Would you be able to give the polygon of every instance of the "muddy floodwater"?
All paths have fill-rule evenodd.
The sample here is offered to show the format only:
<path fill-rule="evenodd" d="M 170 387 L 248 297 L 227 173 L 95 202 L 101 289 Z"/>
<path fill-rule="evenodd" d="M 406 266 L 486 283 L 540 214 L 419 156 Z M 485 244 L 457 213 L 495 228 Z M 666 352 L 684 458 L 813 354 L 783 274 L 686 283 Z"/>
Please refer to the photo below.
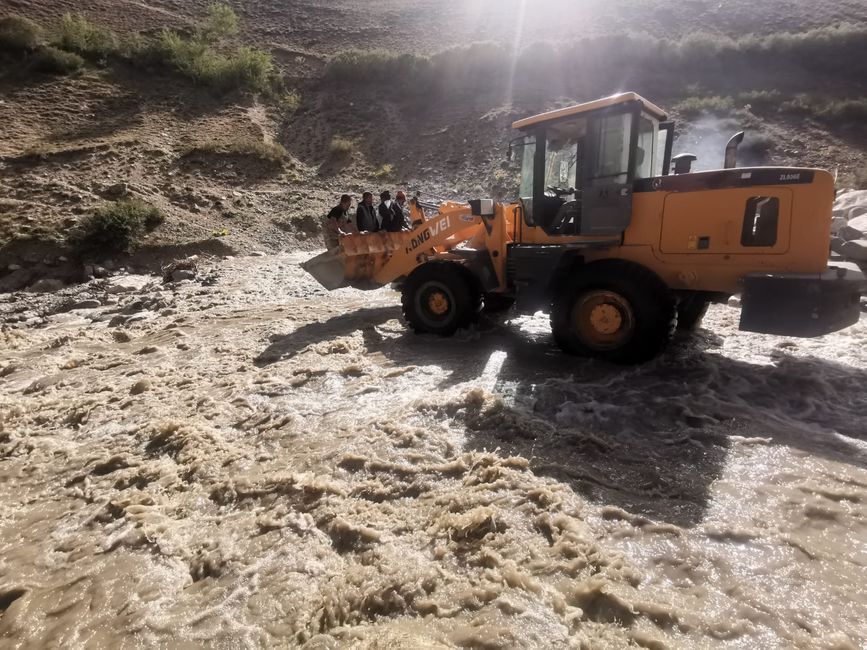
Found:
<path fill-rule="evenodd" d="M 0 296 L 0 540 L 0 648 L 272 647 L 335 648 L 864 648 L 867 638 L 867 322 L 814 341 L 737 333 L 738 309 L 714 305 L 699 333 L 679 338 L 665 356 L 644 366 L 625 368 L 564 356 L 552 345 L 544 316 L 487 322 L 450 340 L 410 334 L 401 323 L 397 295 L 392 290 L 323 292 L 299 270 L 300 256 L 225 259 L 199 271 L 197 280 L 163 286 L 157 277 L 99 280 L 55 294 Z"/>

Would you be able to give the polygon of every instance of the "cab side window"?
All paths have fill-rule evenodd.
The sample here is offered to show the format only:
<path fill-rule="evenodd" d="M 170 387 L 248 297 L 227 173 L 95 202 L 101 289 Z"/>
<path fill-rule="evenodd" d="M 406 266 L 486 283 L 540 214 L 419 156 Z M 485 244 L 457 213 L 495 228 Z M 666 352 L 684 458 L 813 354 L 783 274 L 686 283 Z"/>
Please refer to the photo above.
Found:
<path fill-rule="evenodd" d="M 750 197 L 747 202 L 742 229 L 741 244 L 746 247 L 770 247 L 776 245 L 779 220 L 779 199 L 775 197 L 758 197 Z"/>

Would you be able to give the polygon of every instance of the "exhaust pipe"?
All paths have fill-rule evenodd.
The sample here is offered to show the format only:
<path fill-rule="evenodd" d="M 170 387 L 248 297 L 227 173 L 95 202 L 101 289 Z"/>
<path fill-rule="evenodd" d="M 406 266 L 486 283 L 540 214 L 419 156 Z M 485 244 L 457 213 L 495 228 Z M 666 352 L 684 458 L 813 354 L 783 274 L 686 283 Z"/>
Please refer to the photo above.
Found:
<path fill-rule="evenodd" d="M 732 136 L 728 142 L 725 151 L 724 168 L 727 169 L 735 168 L 737 161 L 737 150 L 744 138 L 745 132 L 741 131 Z"/>

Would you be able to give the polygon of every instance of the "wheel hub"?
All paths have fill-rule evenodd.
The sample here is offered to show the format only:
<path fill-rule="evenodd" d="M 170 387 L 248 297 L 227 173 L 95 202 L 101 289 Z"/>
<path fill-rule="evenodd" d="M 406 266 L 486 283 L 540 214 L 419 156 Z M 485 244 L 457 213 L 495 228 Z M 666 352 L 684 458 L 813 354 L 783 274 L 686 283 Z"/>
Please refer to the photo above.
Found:
<path fill-rule="evenodd" d="M 572 317 L 574 331 L 585 345 L 597 350 L 609 350 L 618 348 L 629 340 L 635 330 L 635 319 L 632 308 L 628 300 L 617 292 L 601 289 L 587 291 L 577 302 L 573 308 Z"/>
<path fill-rule="evenodd" d="M 601 334 L 608 335 L 616 333 L 622 327 L 623 319 L 619 311 L 613 306 L 609 304 L 603 304 L 594 306 L 590 314 L 590 322 L 595 331 Z"/>
<path fill-rule="evenodd" d="M 439 291 L 435 291 L 428 296 L 428 308 L 434 315 L 441 316 L 448 312 L 449 307 L 449 303 L 448 299 L 444 293 Z"/>

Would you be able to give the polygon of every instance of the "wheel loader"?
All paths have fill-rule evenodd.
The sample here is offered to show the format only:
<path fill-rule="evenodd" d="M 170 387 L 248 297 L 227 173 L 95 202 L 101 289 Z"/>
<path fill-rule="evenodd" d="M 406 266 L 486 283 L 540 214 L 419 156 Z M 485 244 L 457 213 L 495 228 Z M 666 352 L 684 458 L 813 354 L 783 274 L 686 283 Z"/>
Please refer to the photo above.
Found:
<path fill-rule="evenodd" d="M 695 328 L 710 304 L 741 294 L 740 330 L 797 337 L 818 336 L 853 325 L 860 317 L 860 296 L 867 288 L 862 272 L 842 264 L 829 266 L 830 227 L 835 193 L 833 175 L 820 169 L 777 167 L 737 167 L 737 148 L 744 134 L 733 136 L 725 151 L 723 169 L 692 172 L 693 154 L 672 155 L 675 127 L 665 111 L 635 93 L 625 93 L 518 120 L 513 126 L 519 133 L 509 146 L 521 167 L 520 198 L 508 204 L 485 199 L 427 205 L 418 197 L 411 202 L 412 229 L 396 233 L 363 233 L 340 236 L 339 246 L 302 264 L 328 290 L 349 286 L 365 289 L 392 284 L 401 290 L 404 318 L 414 331 L 447 336 L 473 323 L 483 310 L 515 309 L 517 313 L 549 312 L 553 338 L 565 352 L 623 363 L 644 362 L 661 352 L 677 328 Z"/>

